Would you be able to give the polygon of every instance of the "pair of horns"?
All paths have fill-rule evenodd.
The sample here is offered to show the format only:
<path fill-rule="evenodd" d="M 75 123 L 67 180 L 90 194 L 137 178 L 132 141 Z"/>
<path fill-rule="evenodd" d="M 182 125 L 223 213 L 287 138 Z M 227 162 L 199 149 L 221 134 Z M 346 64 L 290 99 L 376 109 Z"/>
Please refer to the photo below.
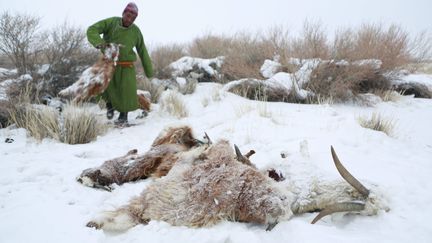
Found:
<path fill-rule="evenodd" d="M 342 203 L 336 203 L 327 207 L 318 214 L 313 220 L 310 224 L 314 224 L 322 218 L 328 215 L 338 212 L 345 212 L 360 211 L 365 209 L 365 203 L 361 202 L 344 202 Z M 348 183 L 366 198 L 369 196 L 370 191 L 357 180 L 342 164 L 339 159 L 332 145 L 331 148 L 331 152 L 334 163 L 339 173 L 344 179 Z"/>

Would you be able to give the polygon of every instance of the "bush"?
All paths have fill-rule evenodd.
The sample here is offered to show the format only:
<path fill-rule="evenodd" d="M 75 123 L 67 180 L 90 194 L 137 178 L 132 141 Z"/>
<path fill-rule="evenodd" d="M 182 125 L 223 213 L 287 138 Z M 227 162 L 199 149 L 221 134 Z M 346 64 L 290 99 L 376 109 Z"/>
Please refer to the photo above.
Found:
<path fill-rule="evenodd" d="M 332 100 L 342 102 L 351 100 L 361 93 L 372 93 L 379 94 L 384 90 L 388 90 L 391 88 L 391 84 L 388 78 L 383 75 L 374 68 L 368 65 L 362 65 L 362 66 L 350 64 L 351 65 L 338 65 L 334 63 L 321 63 L 319 67 L 313 70 L 310 79 L 305 88 L 315 93 L 316 97 L 327 100 Z"/>
<path fill-rule="evenodd" d="M 108 126 L 101 121 L 86 107 L 71 105 L 66 105 L 63 110 L 63 113 L 59 113 L 55 108 L 43 105 L 32 104 L 28 101 L 30 100 L 28 90 L 24 90 L 17 99 L 17 102 L 9 108 L 10 120 L 11 123 L 15 123 L 18 127 L 25 128 L 29 134 L 37 140 L 40 141 L 45 138 L 51 138 L 69 144 L 78 144 L 91 142 L 106 131 Z"/>
<path fill-rule="evenodd" d="M 377 113 L 373 113 L 371 117 L 359 117 L 358 120 L 359 123 L 362 127 L 370 129 L 377 131 L 383 132 L 389 136 L 393 136 L 394 135 L 395 121 L 394 121 L 390 119 L 384 118 L 379 114 Z"/>
<path fill-rule="evenodd" d="M 73 105 L 67 105 L 64 109 L 62 113 L 62 122 L 63 122 L 60 141 L 69 144 L 83 144 L 88 143 L 96 139 L 98 135 L 104 134 L 109 127 L 100 120 L 88 107 L 81 107 Z"/>
<path fill-rule="evenodd" d="M 175 44 L 170 45 L 164 45 L 156 47 L 151 53 L 152 62 L 156 78 L 162 79 L 171 78 L 171 71 L 168 67 L 168 65 L 186 55 L 184 49 L 185 49 L 183 45 Z"/>

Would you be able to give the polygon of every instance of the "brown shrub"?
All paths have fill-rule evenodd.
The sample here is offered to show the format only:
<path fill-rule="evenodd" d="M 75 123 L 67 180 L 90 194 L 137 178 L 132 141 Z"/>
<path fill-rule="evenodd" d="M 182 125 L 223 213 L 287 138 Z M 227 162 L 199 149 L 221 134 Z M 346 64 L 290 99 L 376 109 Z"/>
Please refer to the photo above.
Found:
<path fill-rule="evenodd" d="M 222 67 L 222 71 L 225 81 L 237 80 L 244 78 L 254 78 L 258 79 L 262 77 L 259 71 L 262 65 L 266 59 L 272 59 L 276 53 L 275 47 L 271 41 L 257 34 L 254 35 L 245 33 L 238 33 L 232 39 L 229 51 L 226 57 L 224 65 Z"/>
<path fill-rule="evenodd" d="M 311 22 L 306 20 L 303 25 L 303 29 L 301 34 L 299 38 L 295 39 L 292 43 L 293 56 L 299 58 L 307 59 L 314 58 L 328 59 L 329 57 L 330 50 L 329 46 L 327 42 L 327 36 L 324 28 L 321 22 Z"/>
<path fill-rule="evenodd" d="M 306 89 L 308 89 L 315 93 L 317 97 L 331 99 L 337 101 L 347 101 L 359 94 L 368 92 L 375 93 L 381 92 L 383 90 L 389 90 L 391 86 L 389 79 L 384 76 L 374 68 L 366 65 L 365 66 L 351 65 L 337 65 L 333 63 L 323 63 L 312 72 L 310 80 L 307 84 Z"/>
<path fill-rule="evenodd" d="M 382 61 L 382 69 L 387 70 L 391 70 L 405 65 L 411 61 L 410 47 L 409 46 L 410 42 L 408 32 L 398 25 L 391 25 L 387 28 L 381 24 L 364 24 L 354 31 L 350 28 L 340 30 L 336 33 L 333 45 L 332 58 L 337 60 L 344 59 L 349 61 L 367 59 L 378 59 Z"/>
<path fill-rule="evenodd" d="M 218 56 L 223 56 L 228 54 L 231 44 L 232 38 L 219 35 L 214 35 L 209 33 L 201 37 L 195 38 L 189 46 L 188 45 L 187 52 L 191 57 L 207 58 L 206 59 L 214 58 Z"/>
<path fill-rule="evenodd" d="M 168 65 L 186 55 L 184 46 L 179 44 L 173 44 L 171 45 L 164 45 L 156 47 L 151 53 L 151 57 L 153 66 L 155 73 L 155 77 L 162 79 L 169 78 L 171 77 L 171 70 L 169 70 Z"/>

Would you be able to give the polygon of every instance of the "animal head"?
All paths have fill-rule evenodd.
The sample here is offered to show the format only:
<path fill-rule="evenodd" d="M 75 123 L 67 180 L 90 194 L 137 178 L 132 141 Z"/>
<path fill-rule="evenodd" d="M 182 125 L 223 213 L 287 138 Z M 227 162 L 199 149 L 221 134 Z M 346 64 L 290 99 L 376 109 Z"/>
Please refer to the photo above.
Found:
<path fill-rule="evenodd" d="M 322 218 L 328 215 L 338 212 L 353 212 L 358 213 L 364 215 L 373 215 L 377 214 L 380 210 L 388 211 L 390 210 L 384 197 L 380 194 L 378 190 L 371 190 L 367 188 L 359 181 L 343 166 L 338 157 L 333 147 L 331 147 L 331 152 L 333 160 L 337 169 L 339 173 L 344 179 L 354 190 L 348 190 L 344 187 L 343 191 L 348 194 L 347 200 L 345 197 L 346 195 L 335 199 L 333 203 L 325 205 L 321 210 L 319 214 L 315 217 L 311 223 L 314 224 Z M 346 201 L 339 201 L 340 198 Z"/>
<path fill-rule="evenodd" d="M 117 61 L 120 54 L 120 48 L 124 46 L 121 44 L 112 43 L 108 43 L 104 45 L 103 52 L 103 58 L 106 60 L 114 61 L 115 62 Z"/>
<path fill-rule="evenodd" d="M 104 174 L 102 170 L 97 168 L 91 168 L 83 171 L 79 177 L 77 179 L 78 182 L 86 186 L 105 190 L 110 191 L 111 191 L 111 187 L 110 189 L 109 185 L 112 184 L 112 178 Z"/>
<path fill-rule="evenodd" d="M 183 126 L 179 127 L 171 127 L 163 130 L 154 141 L 152 145 L 152 147 L 153 147 L 164 144 L 178 144 L 186 146 L 187 148 L 191 148 L 198 145 L 205 144 L 209 144 L 212 142 L 211 141 L 207 135 L 206 133 L 205 138 L 204 136 L 205 140 L 204 142 L 197 139 L 193 137 L 192 129 L 188 126 Z"/>

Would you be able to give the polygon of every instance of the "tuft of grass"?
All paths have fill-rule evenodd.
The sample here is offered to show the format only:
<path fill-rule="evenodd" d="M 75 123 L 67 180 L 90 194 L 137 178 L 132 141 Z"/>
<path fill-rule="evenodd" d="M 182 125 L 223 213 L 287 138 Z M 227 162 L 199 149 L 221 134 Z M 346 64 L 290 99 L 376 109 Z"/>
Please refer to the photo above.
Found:
<path fill-rule="evenodd" d="M 36 106 L 36 105 L 27 104 L 23 103 L 24 104 L 15 105 L 10 111 L 10 118 L 11 122 L 16 124 L 18 127 L 25 128 L 31 137 L 35 138 L 38 142 L 47 137 L 59 140 L 60 138 L 60 129 L 58 117 L 58 111 L 50 107 L 40 105 Z"/>
<path fill-rule="evenodd" d="M 267 104 L 267 102 L 262 102 L 258 103 L 257 107 L 258 113 L 261 117 L 268 118 L 272 118 L 273 114 L 271 110 L 269 108 Z"/>
<path fill-rule="evenodd" d="M 78 144 L 87 143 L 96 139 L 100 135 L 106 132 L 108 126 L 97 118 L 88 108 L 75 105 L 66 105 L 64 108 L 63 113 L 60 113 L 54 108 L 43 105 L 31 104 L 30 102 L 30 93 L 24 90 L 17 99 L 19 101 L 9 109 L 10 121 L 20 127 L 26 129 L 29 135 L 39 141 L 43 140 L 45 138 L 51 138 L 64 143 L 73 144 Z"/>
<path fill-rule="evenodd" d="M 69 105 L 64 108 L 61 119 L 63 123 L 62 124 L 62 129 L 60 138 L 61 142 L 69 144 L 83 144 L 88 143 L 95 140 L 99 135 L 104 134 L 108 130 L 108 126 L 90 111 L 89 107 L 80 107 L 73 105 Z"/>
<path fill-rule="evenodd" d="M 384 102 L 396 102 L 402 99 L 403 95 L 404 95 L 404 91 L 400 91 L 400 92 L 393 90 L 386 90 L 379 94 L 378 94 Z"/>
<path fill-rule="evenodd" d="M 181 96 L 177 91 L 171 90 L 166 90 L 168 91 L 163 92 L 160 98 L 159 102 L 161 110 L 162 110 L 175 117 L 179 118 L 183 118 L 188 116 L 188 112 L 185 104 Z"/>
<path fill-rule="evenodd" d="M 370 129 L 377 131 L 383 132 L 387 135 L 389 136 L 393 136 L 394 134 L 394 130 L 396 123 L 394 120 L 382 117 L 379 113 L 374 113 L 370 116 L 372 117 L 359 117 L 358 120 L 359 123 L 362 127 Z"/>

